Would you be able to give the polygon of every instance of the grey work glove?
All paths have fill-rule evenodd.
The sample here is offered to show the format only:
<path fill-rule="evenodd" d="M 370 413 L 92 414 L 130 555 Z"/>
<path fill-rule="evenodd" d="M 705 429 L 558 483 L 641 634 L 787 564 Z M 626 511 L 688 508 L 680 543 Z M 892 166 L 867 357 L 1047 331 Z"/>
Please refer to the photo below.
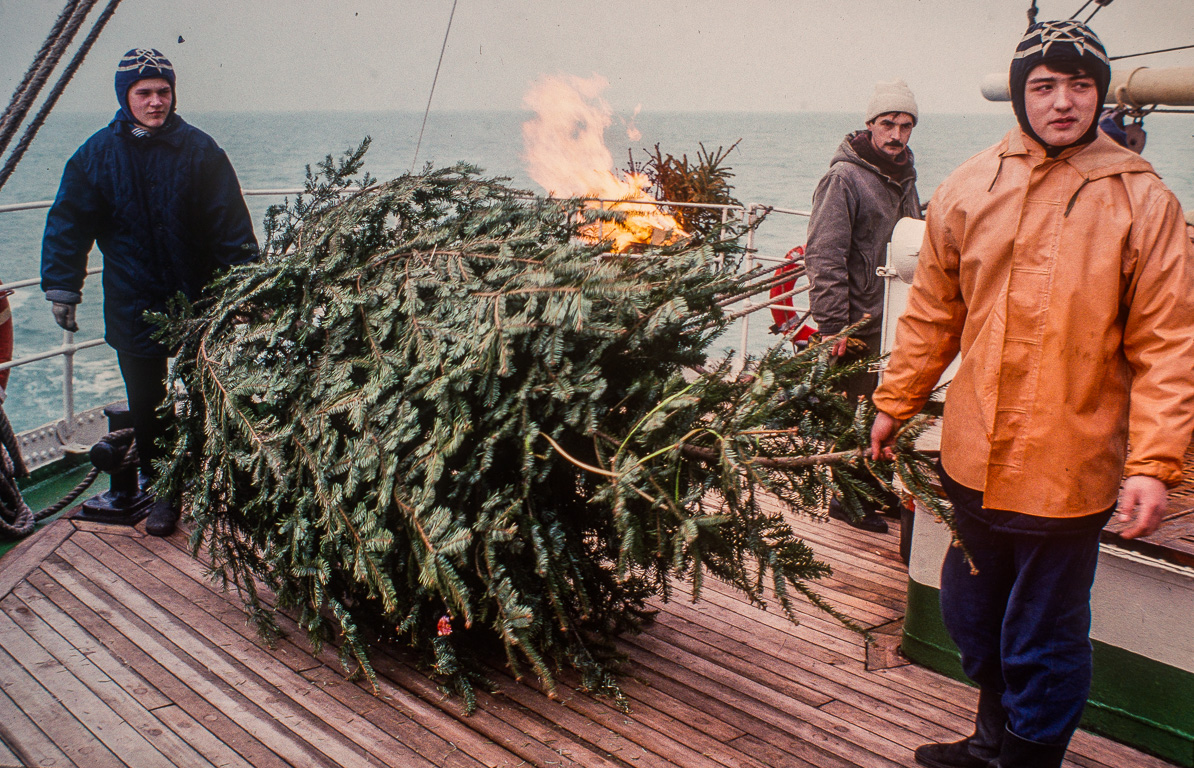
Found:
<path fill-rule="evenodd" d="M 67 303 L 57 302 L 52 302 L 52 313 L 55 320 L 58 325 L 65 330 L 72 332 L 78 332 L 78 326 L 75 319 L 76 315 L 76 305 Z"/>

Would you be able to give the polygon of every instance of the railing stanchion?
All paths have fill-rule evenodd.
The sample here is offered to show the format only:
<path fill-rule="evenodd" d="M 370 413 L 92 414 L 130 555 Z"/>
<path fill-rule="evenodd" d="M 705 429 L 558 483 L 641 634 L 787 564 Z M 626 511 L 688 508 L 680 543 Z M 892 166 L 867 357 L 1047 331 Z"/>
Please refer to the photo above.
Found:
<path fill-rule="evenodd" d="M 731 209 L 728 206 L 721 209 L 721 224 L 723 228 L 722 232 L 720 236 L 724 237 L 725 227 L 729 218 Z M 714 261 L 719 268 L 724 265 L 724 255 L 719 254 Z"/>
<path fill-rule="evenodd" d="M 74 371 L 73 360 L 75 352 L 74 333 L 64 329 L 63 334 L 63 370 L 64 438 L 68 438 L 74 432 L 74 422 L 73 369 Z"/>
<path fill-rule="evenodd" d="M 753 271 L 755 265 L 754 252 L 754 214 L 756 206 L 752 204 L 745 208 L 744 215 L 744 221 L 747 231 L 745 268 L 748 273 Z M 750 311 L 741 318 L 741 328 L 740 343 L 736 357 L 735 370 L 740 373 L 745 367 L 747 350 L 749 338 Z M 752 297 L 748 296 L 744 300 L 745 310 L 749 310 L 753 305 Z"/>

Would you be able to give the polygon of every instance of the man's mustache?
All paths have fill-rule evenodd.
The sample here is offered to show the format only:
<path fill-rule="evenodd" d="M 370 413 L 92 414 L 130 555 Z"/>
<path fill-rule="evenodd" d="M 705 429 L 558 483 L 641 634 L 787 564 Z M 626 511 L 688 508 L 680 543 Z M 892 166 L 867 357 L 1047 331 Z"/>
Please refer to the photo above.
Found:
<path fill-rule="evenodd" d="M 885 146 L 894 148 L 901 149 L 906 145 L 898 140 L 893 140 L 888 142 Z"/>

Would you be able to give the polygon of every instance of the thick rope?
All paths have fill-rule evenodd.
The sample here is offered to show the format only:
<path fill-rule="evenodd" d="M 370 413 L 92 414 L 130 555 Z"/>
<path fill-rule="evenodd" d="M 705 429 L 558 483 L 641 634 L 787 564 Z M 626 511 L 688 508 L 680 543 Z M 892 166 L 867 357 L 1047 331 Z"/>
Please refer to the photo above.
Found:
<path fill-rule="evenodd" d="M 100 473 L 99 469 L 93 466 L 82 480 L 58 502 L 36 513 L 27 506 L 20 492 L 16 479 L 28 474 L 20 453 L 19 445 L 4 411 L 0 407 L 0 538 L 13 539 L 23 538 L 33 532 L 35 524 L 65 509 L 91 486 Z M 111 433 L 106 437 L 127 440 L 127 447 L 120 463 L 115 472 L 120 472 L 138 464 L 139 460 L 132 428 Z"/>
<path fill-rule="evenodd" d="M 27 111 L 25 95 L 31 87 L 37 75 L 42 72 L 51 52 L 60 38 L 68 20 L 73 14 L 79 0 L 69 0 L 57 18 L 52 28 L 11 97 L 8 107 L 0 118 L 0 153 L 5 148 L 16 128 L 11 126 L 19 125 Z"/>
<path fill-rule="evenodd" d="M 35 520 L 40 521 L 57 513 L 69 506 L 73 502 L 85 491 L 86 491 L 98 476 L 101 470 L 93 466 L 85 477 L 65 496 L 58 502 L 35 514 Z"/>
<path fill-rule="evenodd" d="M 28 470 L 21 455 L 19 444 L 8 419 L 2 408 L 0 408 L 0 444 L 8 455 L 12 468 L 8 473 L 15 478 L 28 476 Z"/>
<path fill-rule="evenodd" d="M 77 0 L 69 0 L 14 93 L 9 105 L 0 121 L 0 155 L 4 152 L 48 79 L 88 14 L 97 0 L 83 0 L 83 5 Z"/>
<path fill-rule="evenodd" d="M 108 5 L 97 19 L 87 37 L 81 44 L 40 109 L 36 117 L 30 123 L 20 141 L 13 150 L 0 173 L 0 189 L 7 182 L 30 144 L 59 97 L 85 58 L 100 33 L 119 5 L 120 0 L 110 0 Z"/>
<path fill-rule="evenodd" d="M 15 479 L 28 474 L 20 453 L 17 441 L 4 411 L 0 407 L 0 536 L 7 538 L 18 538 L 28 535 L 34 528 L 34 515 L 23 499 Z"/>

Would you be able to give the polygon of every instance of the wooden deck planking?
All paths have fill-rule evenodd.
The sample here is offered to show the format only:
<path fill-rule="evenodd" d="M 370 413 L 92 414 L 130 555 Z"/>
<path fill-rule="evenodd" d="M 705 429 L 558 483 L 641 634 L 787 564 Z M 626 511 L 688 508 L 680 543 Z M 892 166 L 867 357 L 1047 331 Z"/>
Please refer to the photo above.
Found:
<path fill-rule="evenodd" d="M 74 765 L 125 766 L 61 701 L 43 686 L 39 678 L 61 676 L 61 671 L 51 666 L 47 669 L 29 671 L 4 649 L 0 649 L 0 667 L 4 672 L 4 680 L 0 685 L 4 692 L 53 743 Z M 25 752 L 25 741 L 20 734 L 14 734 L 15 740 L 7 744 L 18 754 Z M 5 635 L 4 645 L 19 640 Z"/>
<path fill-rule="evenodd" d="M 33 719 L 38 713 L 28 711 L 28 701 L 22 698 L 20 707 L 7 694 L 15 686 L 0 683 L 0 741 L 4 742 L 0 756 L 16 765 L 68 765 L 72 762 L 55 743 L 51 737 L 41 730 Z M 11 673 L 6 662 L 9 660 L 0 655 L 0 669 L 4 670 L 7 678 Z"/>
<path fill-rule="evenodd" d="M 321 760 L 333 765 L 361 767 L 382 765 L 359 742 L 369 743 L 369 736 L 356 727 L 342 733 L 336 726 L 352 724 L 354 713 L 326 705 L 327 695 L 274 659 L 267 649 L 260 648 L 221 627 L 202 612 L 193 610 L 166 589 L 148 571 L 128 567 L 129 560 L 119 564 L 123 578 L 96 556 L 97 549 L 111 561 L 120 558 L 119 553 L 93 534 L 80 532 L 76 537 L 91 545 L 86 551 L 72 540 L 58 549 L 78 569 L 104 583 L 123 604 L 155 626 L 166 628 L 165 637 L 189 658 L 188 664 L 195 669 L 204 669 L 231 687 L 245 700 L 261 708 L 266 718 L 271 718 L 322 754 Z M 191 621 L 184 623 L 180 618 L 187 615 Z"/>
<path fill-rule="evenodd" d="M 15 642 L 7 647 L 24 665 L 32 661 L 37 667 L 48 668 L 60 663 L 63 674 L 55 676 L 57 687 L 47 686 L 55 697 L 66 703 L 76 717 L 87 724 L 90 730 L 126 763 L 166 767 L 181 764 L 211 765 L 175 734 L 164 726 L 138 698 L 135 690 L 144 689 L 132 675 L 113 678 L 103 667 L 113 668 L 111 658 L 104 649 L 90 643 L 77 647 L 56 631 L 49 621 L 70 626 L 69 618 L 45 605 L 46 600 L 32 588 L 23 586 L 0 604 L 0 635 Z M 23 635 L 15 630 L 18 625 L 24 631 Z M 39 607 L 47 616 L 38 615 Z"/>
<path fill-rule="evenodd" d="M 208 700 L 187 686 L 185 682 L 144 651 L 139 644 L 128 637 L 45 573 L 36 573 L 30 576 L 30 582 L 65 611 L 76 622 L 146 681 L 148 686 L 170 701 L 189 718 L 208 731 L 208 735 L 232 749 L 253 765 L 273 768 L 286 765 L 239 725 L 221 712 Z M 205 740 L 204 736 L 189 731 L 182 736 L 190 742 L 194 739 Z M 170 662 L 169 658 L 161 657 L 162 661 Z"/>
<path fill-rule="evenodd" d="M 969 732 L 976 692 L 914 665 L 867 672 L 863 639 L 795 596 L 798 627 L 780 613 L 771 594 L 768 613 L 747 603 L 732 587 L 709 579 L 697 604 L 679 591 L 643 633 L 620 642 L 628 658 L 624 689 L 632 704 L 629 714 L 577 690 L 574 676 L 565 674 L 555 701 L 533 685 L 517 683 L 503 667 L 488 670 L 501 691 L 479 693 L 480 710 L 471 717 L 420 672 L 403 648 L 384 646 L 375 651 L 378 695 L 367 684 L 345 680 L 331 646 L 314 655 L 294 622 L 283 615 L 280 623 L 289 636 L 270 648 L 256 636 L 236 594 L 225 594 L 187 550 L 181 534 L 166 540 L 64 520 L 4 558 L 0 579 L 0 766 L 8 748 L 16 759 L 34 765 L 357 766 L 680 766 L 684 768 L 829 768 L 910 766 L 915 745 Z M 815 585 L 818 592 L 865 628 L 885 627 L 902 619 L 906 574 L 895 553 L 898 524 L 886 536 L 859 532 L 837 522 L 801 521 L 800 527 L 819 557 L 834 567 L 834 575 Z M 1090 734 L 1077 734 L 1066 765 L 1087 768 L 1160 768 L 1167 763 Z"/>
<path fill-rule="evenodd" d="M 221 714 L 236 723 L 243 725 L 253 737 L 293 765 L 335 765 L 325 759 L 305 742 L 293 740 L 281 724 L 263 712 L 255 703 L 240 696 L 235 687 L 214 676 L 124 605 L 119 596 L 110 595 L 102 584 L 93 582 L 69 563 L 59 558 L 48 561 L 42 569 L 122 634 L 186 685 L 200 698 L 210 704 Z"/>
<path fill-rule="evenodd" d="M 382 697 L 375 697 L 363 689 L 345 681 L 340 671 L 335 652 L 326 647 L 317 658 L 302 650 L 301 662 L 294 664 L 296 669 L 301 668 L 306 679 L 337 680 L 360 694 L 354 701 L 364 702 L 358 712 L 364 712 L 385 709 L 387 719 L 402 717 L 408 726 L 403 738 L 431 742 L 426 748 L 431 753 L 441 752 L 446 756 L 459 752 L 459 748 L 435 734 L 450 731 L 459 724 L 445 715 L 428 718 L 421 724 L 405 714 L 410 712 L 410 706 L 386 706 L 385 699 L 393 701 L 404 697 L 394 696 L 398 689 L 383 693 Z M 263 647 L 254 630 L 247 622 L 243 612 L 229 603 L 227 598 L 204 574 L 201 564 L 179 548 L 159 539 L 146 539 L 142 544 L 151 550 L 152 555 L 172 564 L 186 577 L 170 580 L 176 589 L 184 589 L 196 605 L 211 606 L 213 598 L 219 598 L 215 602 L 229 627 L 247 640 Z M 295 623 L 281 616 L 281 625 L 292 637 L 301 638 L 303 633 Z M 278 643 L 273 652 L 284 651 L 286 646 L 298 650 L 289 640 L 284 639 Z M 481 749 L 486 757 L 508 759 L 509 755 L 491 755 L 492 750 Z M 467 729 L 458 729 L 461 735 L 468 734 Z M 416 680 L 422 680 L 422 676 L 415 672 Z M 421 733 L 411 733 L 412 729 L 421 729 Z M 348 695 L 346 691 L 338 691 L 341 696 Z"/>

